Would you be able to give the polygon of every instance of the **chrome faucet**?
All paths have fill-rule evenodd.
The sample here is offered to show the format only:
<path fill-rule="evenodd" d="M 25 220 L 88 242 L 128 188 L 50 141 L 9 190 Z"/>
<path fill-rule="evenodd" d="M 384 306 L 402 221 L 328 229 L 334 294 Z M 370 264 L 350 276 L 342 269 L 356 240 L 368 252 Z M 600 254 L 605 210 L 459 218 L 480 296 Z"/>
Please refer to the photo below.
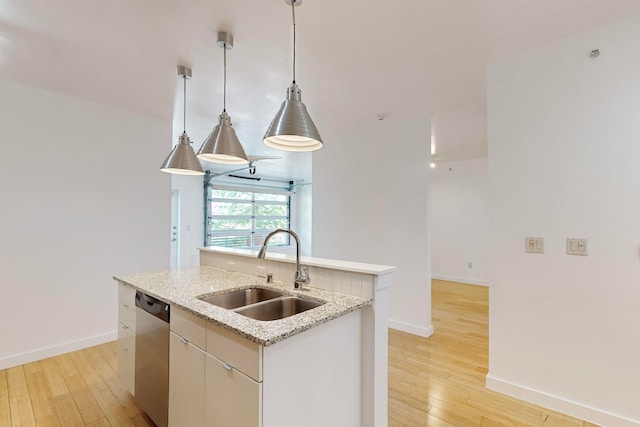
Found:
<path fill-rule="evenodd" d="M 294 232 L 288 229 L 283 229 L 279 228 L 271 232 L 267 235 L 261 248 L 258 254 L 258 259 L 264 259 L 266 254 L 268 241 L 276 234 L 282 232 L 289 234 L 293 237 L 296 243 L 296 270 L 294 282 L 294 288 L 297 289 L 302 290 L 304 285 L 310 283 L 310 279 L 308 275 L 308 267 L 301 268 L 300 259 L 300 243 L 298 235 Z"/>

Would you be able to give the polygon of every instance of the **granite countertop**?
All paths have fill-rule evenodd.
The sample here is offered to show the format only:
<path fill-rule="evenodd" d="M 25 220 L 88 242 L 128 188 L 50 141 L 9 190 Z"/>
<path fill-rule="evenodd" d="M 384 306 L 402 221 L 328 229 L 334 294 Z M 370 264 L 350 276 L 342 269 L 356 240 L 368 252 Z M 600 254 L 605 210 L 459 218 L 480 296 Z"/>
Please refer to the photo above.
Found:
<path fill-rule="evenodd" d="M 291 284 L 276 281 L 267 284 L 266 279 L 251 275 L 203 266 L 188 268 L 115 276 L 114 279 L 163 301 L 182 308 L 198 316 L 222 326 L 252 341 L 266 346 L 274 344 L 289 337 L 371 304 L 370 299 L 337 293 L 308 286 L 302 291 L 294 290 Z M 247 288 L 255 286 L 277 290 L 286 294 L 327 302 L 321 306 L 287 318 L 271 321 L 259 321 L 220 307 L 198 300 L 197 297 Z"/>

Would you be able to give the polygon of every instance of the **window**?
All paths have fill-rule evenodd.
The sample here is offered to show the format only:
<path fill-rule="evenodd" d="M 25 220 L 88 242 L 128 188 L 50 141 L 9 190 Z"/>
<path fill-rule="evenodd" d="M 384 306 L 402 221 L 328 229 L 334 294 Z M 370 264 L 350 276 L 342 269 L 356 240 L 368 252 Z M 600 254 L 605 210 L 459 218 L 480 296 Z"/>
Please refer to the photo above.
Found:
<path fill-rule="evenodd" d="M 208 186 L 206 213 L 206 245 L 236 248 L 258 248 L 262 245 L 267 234 L 277 228 L 290 228 L 291 197 L 288 191 L 270 192 L 266 190 L 213 186 Z M 288 246 L 290 242 L 289 235 L 285 233 L 279 233 L 269 240 L 269 246 Z"/>

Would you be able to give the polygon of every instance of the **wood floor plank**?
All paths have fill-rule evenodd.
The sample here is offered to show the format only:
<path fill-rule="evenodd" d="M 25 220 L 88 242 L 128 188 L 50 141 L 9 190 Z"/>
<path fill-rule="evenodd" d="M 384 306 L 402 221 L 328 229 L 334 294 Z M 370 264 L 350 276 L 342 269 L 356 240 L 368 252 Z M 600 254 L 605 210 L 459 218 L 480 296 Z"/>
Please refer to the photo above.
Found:
<path fill-rule="evenodd" d="M 38 425 L 55 425 L 59 423 L 52 394 L 42 363 L 31 364 L 29 369 L 25 368 L 25 373 L 26 381 L 29 393 L 34 416 Z"/>
<path fill-rule="evenodd" d="M 59 395 L 54 398 L 54 403 L 58 417 L 62 426 L 84 426 L 85 424 L 79 411 L 70 393 L 64 393 L 66 394 Z"/>
<path fill-rule="evenodd" d="M 18 426 L 36 426 L 36 424 L 30 397 L 23 366 L 19 366 L 7 369 L 7 377 L 9 400 L 12 424 Z"/>
<path fill-rule="evenodd" d="M 72 375 L 65 378 L 65 382 L 69 389 L 72 397 L 85 423 L 89 424 L 95 422 L 104 417 L 104 414 L 91 392 L 80 375 Z"/>
<path fill-rule="evenodd" d="M 11 415 L 9 395 L 8 387 L 7 374 L 7 370 L 0 370 L 0 427 L 11 427 Z"/>
<path fill-rule="evenodd" d="M 42 418 L 36 419 L 36 423 L 37 427 L 66 427 L 61 424 L 61 423 L 58 416 L 57 417 L 57 413 L 53 414 Z M 52 401 L 51 406 L 55 407 L 54 403 Z"/>
<path fill-rule="evenodd" d="M 107 362 L 112 369 L 117 372 L 117 348 L 115 345 L 116 341 L 112 343 L 108 343 L 96 347 L 100 353 Z"/>
<path fill-rule="evenodd" d="M 111 427 L 110 423 L 108 421 L 105 417 L 103 417 L 90 423 L 87 423 L 87 427 Z"/>
<path fill-rule="evenodd" d="M 8 386 L 8 390 L 10 398 L 14 398 L 25 395 L 29 395 L 26 379 L 23 366 L 19 366 L 10 368 L 6 371 L 7 375 Z"/>
<path fill-rule="evenodd" d="M 55 357 L 54 360 L 57 366 L 58 371 L 63 379 L 67 377 L 76 375 L 80 375 L 80 374 L 74 362 L 73 363 L 72 353 L 68 353 Z"/>
<path fill-rule="evenodd" d="M 10 398 L 10 406 L 12 425 L 21 427 L 32 426 L 37 426 L 31 405 L 31 402 L 28 395 L 22 395 L 22 396 Z"/>
<path fill-rule="evenodd" d="M 64 395 L 68 393 L 68 390 L 65 383 L 61 372 L 57 362 L 55 358 L 50 358 L 42 361 L 42 365 L 44 369 L 44 373 L 51 393 L 53 397 Z"/>

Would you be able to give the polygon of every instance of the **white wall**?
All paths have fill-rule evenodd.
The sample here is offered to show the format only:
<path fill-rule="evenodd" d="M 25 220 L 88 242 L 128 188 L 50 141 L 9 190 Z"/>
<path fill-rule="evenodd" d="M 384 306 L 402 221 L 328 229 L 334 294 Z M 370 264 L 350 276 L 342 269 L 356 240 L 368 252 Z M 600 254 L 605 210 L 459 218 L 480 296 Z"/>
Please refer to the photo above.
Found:
<path fill-rule="evenodd" d="M 488 81 L 489 143 L 489 172 L 491 216 L 490 372 L 488 386 L 544 404 L 606 426 L 640 425 L 640 255 L 640 49 L 640 15 L 513 57 L 490 68 Z M 566 237 L 588 238 L 588 257 L 566 256 Z M 524 253 L 524 236 L 545 237 L 545 255 Z M 602 52 L 598 59 L 589 58 L 589 51 L 597 48 Z"/>
<path fill-rule="evenodd" d="M 427 337 L 432 333 L 431 310 L 429 236 L 427 232 L 427 205 L 430 140 L 430 128 L 428 117 L 405 118 L 401 115 L 389 116 L 383 121 L 371 121 L 354 125 L 351 129 L 323 129 L 324 149 L 313 153 L 313 231 L 312 252 L 313 256 L 398 266 L 390 294 L 390 326 Z"/>
<path fill-rule="evenodd" d="M 432 278 L 479 285 L 488 285 L 488 166 L 487 157 L 464 161 L 440 163 L 430 173 L 430 214 Z"/>
<path fill-rule="evenodd" d="M 171 123 L 0 79 L 0 126 L 3 136 L 3 152 L 0 158 L 1 206 L 0 212 L 0 291 L 2 298 L 0 313 L 0 369 L 101 342 L 115 338 L 117 319 L 117 285 L 112 279 L 113 274 L 167 268 L 169 259 L 169 177 L 157 170 L 170 148 Z"/>

